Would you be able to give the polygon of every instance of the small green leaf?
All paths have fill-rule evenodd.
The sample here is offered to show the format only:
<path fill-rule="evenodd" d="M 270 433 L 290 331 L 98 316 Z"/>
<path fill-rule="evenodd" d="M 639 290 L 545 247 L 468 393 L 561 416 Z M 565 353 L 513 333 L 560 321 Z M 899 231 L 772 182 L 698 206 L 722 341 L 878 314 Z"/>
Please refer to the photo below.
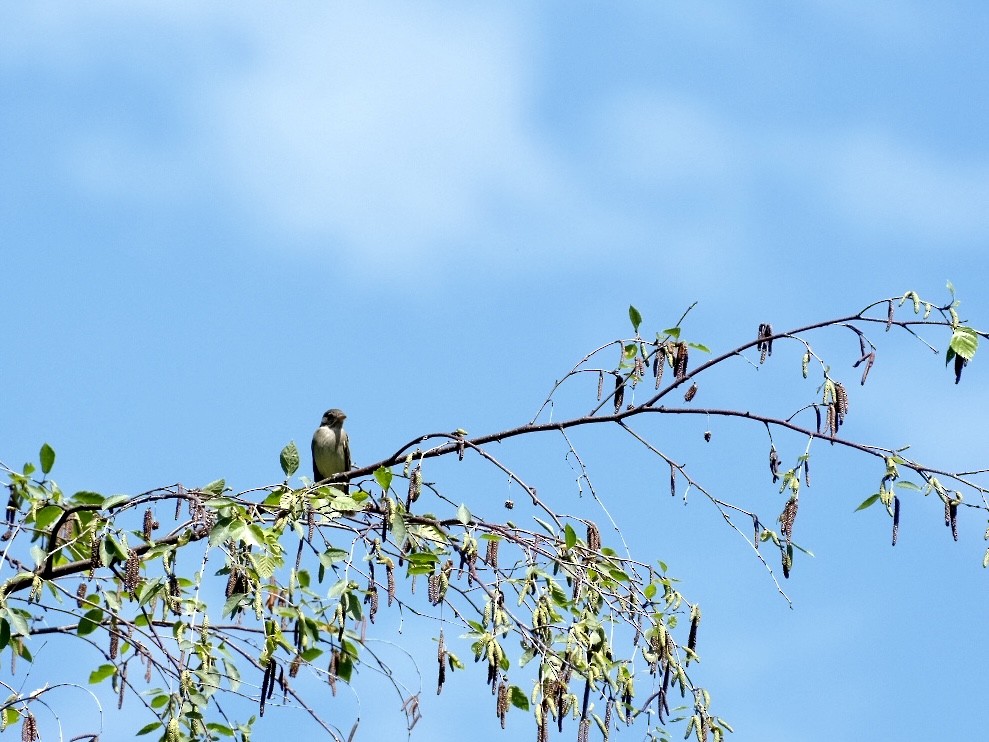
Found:
<path fill-rule="evenodd" d="M 880 494 L 877 493 L 867 498 L 855 509 L 855 512 L 866 509 L 874 504 L 880 498 Z"/>
<path fill-rule="evenodd" d="M 644 592 L 645 598 L 650 601 L 655 595 L 658 589 L 655 583 L 651 582 L 650 584 L 645 587 Z"/>
<path fill-rule="evenodd" d="M 41 508 L 36 512 L 34 520 L 36 528 L 40 530 L 46 530 L 59 516 L 63 511 L 61 507 L 52 505 Z"/>
<path fill-rule="evenodd" d="M 577 535 L 571 524 L 566 524 L 564 532 L 566 548 L 569 549 L 573 548 L 577 541 Z"/>
<path fill-rule="evenodd" d="M 6 648 L 9 643 L 11 634 L 11 628 L 9 623 L 6 618 L 0 619 L 0 650 Z"/>
<path fill-rule="evenodd" d="M 74 494 L 71 499 L 75 504 L 96 505 L 101 505 L 105 498 L 99 493 L 87 491 L 79 491 Z"/>
<path fill-rule="evenodd" d="M 103 617 L 103 611 L 99 608 L 95 608 L 86 612 L 80 619 L 77 628 L 77 635 L 82 636 L 90 634 L 101 624 Z"/>
<path fill-rule="evenodd" d="M 116 673 L 116 667 L 111 664 L 105 664 L 100 666 L 89 675 L 89 684 L 96 684 L 112 676 Z"/>
<path fill-rule="evenodd" d="M 710 349 L 706 346 L 702 344 L 698 343 L 688 343 L 688 347 L 693 348 L 705 353 L 711 353 Z"/>
<path fill-rule="evenodd" d="M 55 451 L 48 443 L 44 443 L 41 448 L 39 456 L 43 473 L 48 474 L 52 469 L 55 459 Z"/>
<path fill-rule="evenodd" d="M 118 494 L 104 498 L 100 509 L 107 510 L 118 506 L 129 501 L 130 496 L 125 494 Z"/>
<path fill-rule="evenodd" d="M 642 321 L 642 318 L 640 313 L 634 306 L 630 305 L 629 308 L 629 317 L 633 327 L 634 332 L 637 334 Z"/>
<path fill-rule="evenodd" d="M 630 578 L 628 574 L 621 570 L 613 568 L 608 570 L 609 575 L 616 581 L 625 582 L 629 582 Z"/>
<path fill-rule="evenodd" d="M 293 440 L 280 451 L 280 464 L 283 472 L 287 478 L 292 477 L 299 467 L 300 461 L 299 452 Z"/>
<path fill-rule="evenodd" d="M 681 331 L 679 327 L 671 327 L 673 328 L 666 328 L 662 333 L 674 339 L 679 339 Z"/>
<path fill-rule="evenodd" d="M 469 525 L 472 519 L 471 513 L 465 504 L 461 504 L 457 510 L 457 518 L 464 526 Z"/>
<path fill-rule="evenodd" d="M 136 732 L 136 736 L 142 736 L 150 733 L 161 727 L 162 723 L 159 721 L 149 723 Z M 167 702 L 167 696 L 166 699 Z"/>
<path fill-rule="evenodd" d="M 510 698 L 512 705 L 523 711 L 529 711 L 529 700 L 524 691 L 517 686 L 512 685 L 510 691 Z"/>
<path fill-rule="evenodd" d="M 389 468 L 384 467 L 379 467 L 374 473 L 374 477 L 377 483 L 381 486 L 383 491 L 386 492 L 389 490 L 393 475 Z"/>
<path fill-rule="evenodd" d="M 914 483 L 910 481 L 906 480 L 900 480 L 893 485 L 902 489 L 917 491 L 921 491 L 921 487 Z"/>
<path fill-rule="evenodd" d="M 217 479 L 201 488 L 201 491 L 214 494 L 215 495 L 221 495 L 226 489 L 225 479 Z"/>
<path fill-rule="evenodd" d="M 979 338 L 975 330 L 969 327 L 963 326 L 958 326 L 954 331 L 949 344 L 949 350 L 960 356 L 967 361 L 971 361 L 977 351 Z"/>
<path fill-rule="evenodd" d="M 946 283 L 946 287 L 947 289 L 950 293 L 953 299 L 955 296 L 955 289 L 952 282 L 949 279 Z"/>

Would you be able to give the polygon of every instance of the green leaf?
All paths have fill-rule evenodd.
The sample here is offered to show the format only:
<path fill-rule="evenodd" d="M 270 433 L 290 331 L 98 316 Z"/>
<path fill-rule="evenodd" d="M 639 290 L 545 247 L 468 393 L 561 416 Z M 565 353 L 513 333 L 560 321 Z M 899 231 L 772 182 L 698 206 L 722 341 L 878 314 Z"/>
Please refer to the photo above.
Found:
<path fill-rule="evenodd" d="M 35 526 L 41 530 L 46 530 L 59 516 L 63 511 L 61 507 L 52 505 L 41 508 L 35 513 Z"/>
<path fill-rule="evenodd" d="M 142 736 L 150 733 L 161 727 L 162 723 L 159 721 L 149 723 L 136 732 L 136 736 Z M 167 702 L 167 696 L 166 699 Z"/>
<path fill-rule="evenodd" d="M 855 512 L 866 509 L 874 504 L 880 498 L 880 494 L 877 493 L 867 498 L 855 509 Z"/>
<path fill-rule="evenodd" d="M 634 306 L 630 305 L 629 308 L 629 317 L 633 327 L 634 332 L 637 334 L 642 321 L 642 318 L 640 313 Z"/>
<path fill-rule="evenodd" d="M 898 487 L 902 489 L 912 490 L 916 491 L 920 491 L 922 489 L 918 485 L 910 481 L 906 480 L 900 480 L 895 483 L 893 487 Z"/>
<path fill-rule="evenodd" d="M 0 619 L 0 650 L 1 650 L 7 647 L 9 643 L 11 635 L 11 629 L 10 624 L 6 618 Z"/>
<path fill-rule="evenodd" d="M 569 549 L 573 548 L 577 541 L 577 535 L 571 524 L 566 524 L 564 532 L 566 548 Z"/>
<path fill-rule="evenodd" d="M 84 636 L 89 634 L 96 630 L 102 621 L 103 617 L 103 611 L 99 608 L 95 608 L 86 612 L 80 619 L 77 629 L 78 636 Z"/>
<path fill-rule="evenodd" d="M 170 701 L 170 696 L 163 693 L 154 697 L 150 704 L 152 708 L 159 709 L 165 706 Z"/>
<path fill-rule="evenodd" d="M 374 473 L 374 477 L 377 483 L 381 486 L 383 491 L 386 492 L 389 490 L 393 476 L 392 472 L 387 467 L 379 467 Z"/>
<path fill-rule="evenodd" d="M 975 330 L 969 327 L 963 326 L 958 326 L 954 331 L 951 339 L 949 343 L 949 349 L 967 361 L 971 361 L 977 351 L 979 338 Z"/>
<path fill-rule="evenodd" d="M 952 282 L 949 280 L 947 280 L 946 285 L 947 290 L 949 291 L 953 299 L 955 296 L 955 289 Z"/>
<path fill-rule="evenodd" d="M 465 526 L 469 525 L 472 519 L 471 513 L 465 504 L 461 504 L 457 510 L 457 519 Z"/>
<path fill-rule="evenodd" d="M 221 478 L 212 482 L 199 489 L 203 492 L 217 495 L 221 495 L 226 489 L 225 479 Z"/>
<path fill-rule="evenodd" d="M 609 575 L 616 581 L 625 582 L 629 582 L 630 578 L 628 574 L 621 570 L 613 568 L 608 570 Z"/>
<path fill-rule="evenodd" d="M 100 666 L 89 675 L 89 684 L 96 684 L 112 676 L 116 673 L 116 669 L 114 665 L 110 664 L 105 664 Z"/>
<path fill-rule="evenodd" d="M 208 729 L 224 736 L 233 737 L 235 733 L 231 728 L 215 722 L 211 722 L 206 725 Z"/>
<path fill-rule="evenodd" d="M 77 504 L 94 505 L 101 505 L 105 499 L 103 495 L 95 492 L 85 491 L 78 491 L 71 497 L 72 501 Z"/>
<path fill-rule="evenodd" d="M 292 477 L 299 467 L 300 461 L 299 452 L 293 440 L 280 451 L 280 464 L 283 472 L 287 478 Z"/>
<path fill-rule="evenodd" d="M 47 558 L 47 554 L 45 550 L 37 545 L 35 545 L 30 548 L 30 552 L 36 566 L 42 566 L 45 562 Z"/>
<path fill-rule="evenodd" d="M 650 584 L 645 587 L 644 592 L 645 598 L 650 601 L 655 595 L 658 589 L 655 583 L 651 582 Z"/>
<path fill-rule="evenodd" d="M 703 344 L 697 343 L 688 343 L 688 347 L 696 349 L 702 352 L 709 353 L 711 352 L 709 348 Z"/>
<path fill-rule="evenodd" d="M 666 328 L 662 333 L 674 339 L 679 339 L 681 331 L 679 327 L 671 327 L 673 328 Z"/>
<path fill-rule="evenodd" d="M 529 700 L 524 691 L 517 686 L 512 685 L 510 689 L 510 698 L 512 705 L 523 711 L 529 711 Z"/>
<path fill-rule="evenodd" d="M 117 494 L 105 498 L 102 502 L 101 509 L 107 510 L 120 505 L 129 501 L 130 496 L 125 494 Z"/>
<path fill-rule="evenodd" d="M 227 600 L 220 615 L 234 617 L 237 609 L 244 602 L 247 595 L 244 593 L 234 593 Z"/>
<path fill-rule="evenodd" d="M 48 443 L 44 443 L 41 448 L 39 456 L 43 473 L 48 474 L 52 469 L 55 459 L 55 451 Z"/>

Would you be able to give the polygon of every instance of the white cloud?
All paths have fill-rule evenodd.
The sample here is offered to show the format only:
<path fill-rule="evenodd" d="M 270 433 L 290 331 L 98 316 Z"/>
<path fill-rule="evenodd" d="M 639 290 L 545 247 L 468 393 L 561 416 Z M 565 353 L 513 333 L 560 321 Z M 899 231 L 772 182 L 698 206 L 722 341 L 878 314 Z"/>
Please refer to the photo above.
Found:
<path fill-rule="evenodd" d="M 247 37 L 253 61 L 220 84 L 209 111 L 217 143 L 245 201 L 267 212 L 292 232 L 306 236 L 333 235 L 358 252 L 379 257 L 414 257 L 449 240 L 465 239 L 490 220 L 489 203 L 505 200 L 540 211 L 568 195 L 558 164 L 532 127 L 529 84 L 534 72 L 526 64 L 525 35 L 509 15 L 487 7 L 471 10 L 400 5 L 383 12 L 318 12 L 288 20 L 278 11 L 258 22 Z"/>

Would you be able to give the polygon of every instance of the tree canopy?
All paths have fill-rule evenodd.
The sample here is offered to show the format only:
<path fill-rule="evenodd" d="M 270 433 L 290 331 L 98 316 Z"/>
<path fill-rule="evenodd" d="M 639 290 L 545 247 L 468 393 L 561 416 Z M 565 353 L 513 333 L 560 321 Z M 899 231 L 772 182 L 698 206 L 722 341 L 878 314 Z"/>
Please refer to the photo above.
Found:
<path fill-rule="evenodd" d="M 37 462 L 16 470 L 3 464 L 9 480 L 0 600 L 0 648 L 16 667 L 34 661 L 33 649 L 44 637 L 85 660 L 77 676 L 26 688 L 9 681 L 0 719 L 4 728 L 20 722 L 23 739 L 35 739 L 42 707 L 79 739 L 96 739 L 102 729 L 81 729 L 60 714 L 62 690 L 93 685 L 92 704 L 108 697 L 142 706 L 148 721 L 137 732 L 165 740 L 249 738 L 257 717 L 300 707 L 328 740 L 360 739 L 360 716 L 325 700 L 325 685 L 335 698 L 343 686 L 361 695 L 360 670 L 377 671 L 392 684 L 414 737 L 422 691 L 391 666 L 395 650 L 409 653 L 421 676 L 434 673 L 437 694 L 451 681 L 491 690 L 477 695 L 478 707 L 491 704 L 503 727 L 508 713 L 531 715 L 540 742 L 568 729 L 578 740 L 614 738 L 628 724 L 655 740 L 677 733 L 720 742 L 732 729 L 699 674 L 702 609 L 681 586 L 661 553 L 633 552 L 622 536 L 622 523 L 639 516 L 638 508 L 598 490 L 573 431 L 607 425 L 662 464 L 669 494 L 704 498 L 746 542 L 786 600 L 782 585 L 808 551 L 797 540 L 801 493 L 810 486 L 814 444 L 829 444 L 878 461 L 877 485 L 858 509 L 885 509 L 895 546 L 905 498 L 938 499 L 937 515 L 955 535 L 962 510 L 989 511 L 983 468 L 955 471 L 912 458 L 905 448 L 865 443 L 842 433 L 856 394 L 880 359 L 877 334 L 896 332 L 925 352 L 943 349 L 948 381 L 959 382 L 985 334 L 961 319 L 951 284 L 947 303 L 933 303 L 911 291 L 872 303 L 859 311 L 784 331 L 767 322 L 741 331 L 746 339 L 725 350 L 712 349 L 688 333 L 689 308 L 672 326 L 646 332 L 640 311 L 630 306 L 631 333 L 589 351 L 556 382 L 537 413 L 509 429 L 475 436 L 463 429 L 422 435 L 397 447 L 391 440 L 364 441 L 363 459 L 375 445 L 380 459 L 317 484 L 299 476 L 300 454 L 293 442 L 280 451 L 281 481 L 234 493 L 222 479 L 195 488 L 176 483 L 125 496 L 63 490 L 52 478 L 56 450 L 44 443 Z M 780 495 L 772 505 L 754 510 L 706 486 L 704 472 L 663 449 L 631 423 L 664 419 L 671 425 L 689 417 L 738 420 L 766 439 L 766 459 L 735 464 L 761 467 Z M 700 390 L 769 363 L 785 363 L 795 379 L 811 379 L 813 392 L 784 416 L 748 405 L 704 406 Z M 517 464 L 495 444 L 553 435 L 587 502 L 579 506 L 535 485 L 531 461 Z M 439 459 L 482 468 L 510 482 L 516 495 L 496 501 L 477 489 L 463 499 Z M 817 334 L 834 328 L 847 334 L 853 351 L 837 359 L 818 353 Z M 426 625 L 434 644 L 404 648 L 395 634 L 395 619 Z M 787 459 L 781 438 L 806 440 L 803 452 Z"/>

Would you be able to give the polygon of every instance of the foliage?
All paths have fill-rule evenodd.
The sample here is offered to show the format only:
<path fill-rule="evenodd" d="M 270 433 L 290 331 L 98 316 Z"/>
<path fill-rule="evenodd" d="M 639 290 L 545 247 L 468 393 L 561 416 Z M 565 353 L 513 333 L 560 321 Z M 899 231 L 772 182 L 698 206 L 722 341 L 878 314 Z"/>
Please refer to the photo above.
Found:
<path fill-rule="evenodd" d="M 326 484 L 292 483 L 301 461 L 294 443 L 280 452 L 283 482 L 234 494 L 222 479 L 194 489 L 175 484 L 135 495 L 67 494 L 51 478 L 56 452 L 45 443 L 35 465 L 11 470 L 3 554 L 6 577 L 0 587 L 0 651 L 30 664 L 34 640 L 47 635 L 80 645 L 95 659 L 87 681 L 112 687 L 121 705 L 128 695 L 144 706 L 149 722 L 137 732 L 170 742 L 189 739 L 250 739 L 255 720 L 277 702 L 303 707 L 330 740 L 350 739 L 358 727 L 328 722 L 312 702 L 314 678 L 336 688 L 356 681 L 357 669 L 388 666 L 369 646 L 368 636 L 383 607 L 435 622 L 437 690 L 465 668 L 462 654 L 481 666 L 503 726 L 509 710 L 532 714 L 540 740 L 572 723 L 581 741 L 595 728 L 606 740 L 621 724 L 641 722 L 652 739 L 666 739 L 673 724 L 700 741 L 721 740 L 732 727 L 712 710 L 711 696 L 694 677 L 701 614 L 655 554 L 633 557 L 623 545 L 607 544 L 593 519 L 563 513 L 491 452 L 489 444 L 521 436 L 559 435 L 584 484 L 594 489 L 568 429 L 612 424 L 668 465 L 670 493 L 688 488 L 705 496 L 766 564 L 760 545 L 769 545 L 787 578 L 800 548 L 792 538 L 802 489 L 810 483 L 811 442 L 820 439 L 879 459 L 883 472 L 878 489 L 858 509 L 882 503 L 891 517 L 895 544 L 903 491 L 937 496 L 954 533 L 960 505 L 989 512 L 984 488 L 968 474 L 942 471 L 906 457 L 905 451 L 863 444 L 840 435 L 849 407 L 848 388 L 807 339 L 823 328 L 845 328 L 858 340 L 860 381 L 864 386 L 877 354 L 867 330 L 948 331 L 946 359 L 957 383 L 984 336 L 960 320 L 952 286 L 949 304 L 937 306 L 912 293 L 872 304 L 859 312 L 784 332 L 760 324 L 756 337 L 714 357 L 704 344 L 685 340 L 681 320 L 648 339 L 639 333 L 644 318 L 630 306 L 633 335 L 596 348 L 556 383 L 536 417 L 517 428 L 472 438 L 465 430 L 419 437 L 380 462 L 339 475 Z M 628 426 L 636 415 L 699 415 L 753 421 L 769 433 L 769 473 L 786 499 L 779 516 L 770 520 L 715 496 L 688 470 Z M 692 405 L 706 372 L 741 358 L 754 365 L 766 363 L 781 340 L 799 348 L 801 375 L 820 378 L 817 396 L 785 419 L 734 408 L 712 409 Z M 512 520 L 486 519 L 427 478 L 432 459 L 457 456 L 493 467 L 523 491 L 523 503 L 504 502 Z M 20 693 L 10 684 L 0 721 L 4 728 L 21 719 L 25 739 L 36 733 L 35 707 L 61 686 Z M 583 397 L 587 374 L 596 381 L 597 399 L 590 414 L 553 421 L 540 419 L 574 383 Z M 773 442 L 773 430 L 806 436 L 806 451 L 787 467 Z M 418 696 L 396 681 L 410 729 L 418 718 Z M 598 361 L 617 349 L 620 361 L 614 366 Z M 644 402 L 625 401 L 652 384 Z M 349 493 L 333 485 L 345 481 L 352 483 Z"/>

